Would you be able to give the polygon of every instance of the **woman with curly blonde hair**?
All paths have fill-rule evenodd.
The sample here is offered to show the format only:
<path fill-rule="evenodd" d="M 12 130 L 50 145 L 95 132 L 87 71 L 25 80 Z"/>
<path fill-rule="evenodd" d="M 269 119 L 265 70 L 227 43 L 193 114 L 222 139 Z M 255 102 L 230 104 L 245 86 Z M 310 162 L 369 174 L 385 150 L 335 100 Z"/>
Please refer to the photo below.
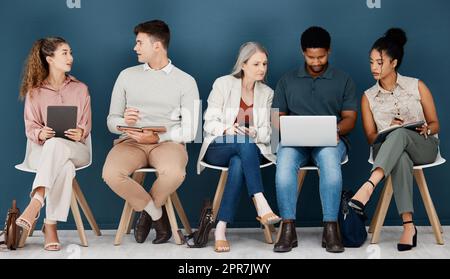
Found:
<path fill-rule="evenodd" d="M 44 205 L 44 199 L 47 203 L 43 231 L 45 235 L 45 242 L 44 249 L 50 251 L 59 251 L 60 247 L 56 226 L 57 221 L 66 222 L 69 210 L 72 192 L 72 181 L 75 175 L 75 168 L 87 164 L 90 159 L 89 150 L 85 143 L 91 129 L 91 119 L 90 96 L 86 85 L 66 73 L 71 71 L 73 63 L 72 53 L 69 44 L 62 38 L 56 36 L 37 40 L 34 44 L 27 59 L 20 91 L 20 99 L 25 101 L 24 115 L 26 135 L 31 144 L 31 151 L 25 163 L 32 169 L 36 169 L 36 175 L 32 187 L 30 203 L 15 223 L 23 229 L 23 233 L 28 233 L 38 218 L 40 210 Z M 55 137 L 55 132 L 51 127 L 47 127 L 47 106 L 77 106 L 77 128 L 66 130 L 64 139 Z"/>

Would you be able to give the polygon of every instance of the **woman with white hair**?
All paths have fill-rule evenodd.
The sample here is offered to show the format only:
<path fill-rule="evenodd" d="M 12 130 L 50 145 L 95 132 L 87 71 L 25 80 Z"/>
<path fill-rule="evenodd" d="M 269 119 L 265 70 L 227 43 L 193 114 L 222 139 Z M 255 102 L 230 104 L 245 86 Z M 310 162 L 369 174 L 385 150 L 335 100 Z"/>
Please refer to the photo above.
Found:
<path fill-rule="evenodd" d="M 199 165 L 202 160 L 209 164 L 228 168 L 228 177 L 217 218 L 218 222 L 215 231 L 215 252 L 228 252 L 231 248 L 225 236 L 227 223 L 232 222 L 242 189 L 245 183 L 249 196 L 254 198 L 259 221 L 265 225 L 278 223 L 281 218 L 274 214 L 263 194 L 263 186 L 260 169 L 260 164 L 266 161 L 276 161 L 275 157 L 272 153 L 270 141 L 271 136 L 270 111 L 273 98 L 273 90 L 265 84 L 267 70 L 268 56 L 267 51 L 260 44 L 253 42 L 247 42 L 241 46 L 237 60 L 231 74 L 216 79 L 208 99 L 208 107 L 205 113 L 205 121 L 204 125 L 205 139 L 200 152 L 197 168 L 199 174 L 203 168 Z"/>

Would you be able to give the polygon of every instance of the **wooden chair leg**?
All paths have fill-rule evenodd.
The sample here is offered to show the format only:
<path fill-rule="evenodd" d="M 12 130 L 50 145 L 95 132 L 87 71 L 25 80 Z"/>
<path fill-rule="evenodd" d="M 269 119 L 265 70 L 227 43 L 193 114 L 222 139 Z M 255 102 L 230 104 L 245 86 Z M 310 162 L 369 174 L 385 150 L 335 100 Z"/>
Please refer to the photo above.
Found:
<path fill-rule="evenodd" d="M 382 206 L 383 201 L 382 197 L 384 196 L 386 189 L 386 187 L 383 187 L 381 194 L 376 207 L 375 211 L 373 215 L 369 226 L 368 233 L 372 233 L 374 232 L 374 228 L 378 219 L 379 214 Z"/>
<path fill-rule="evenodd" d="M 299 195 L 302 189 L 305 177 L 307 173 L 307 170 L 300 170 L 298 173 L 298 182 L 297 195 Z"/>
<path fill-rule="evenodd" d="M 131 215 L 133 210 L 131 206 L 128 202 L 125 202 L 125 203 L 122 214 L 120 219 L 119 226 L 116 233 L 114 244 L 116 246 L 121 244 L 123 236 L 127 230 L 127 226 L 130 222 Z"/>
<path fill-rule="evenodd" d="M 87 247 L 88 245 L 87 239 L 83 223 L 79 209 L 76 197 L 75 198 L 75 193 L 73 193 L 71 199 L 71 207 L 72 213 L 74 218 L 81 243 L 81 246 Z"/>
<path fill-rule="evenodd" d="M 281 230 L 282 230 L 283 223 L 281 222 L 278 228 L 278 230 L 275 242 L 278 242 L 280 238 L 281 234 Z"/>
<path fill-rule="evenodd" d="M 301 190 L 302 190 L 305 178 L 308 171 L 306 170 L 301 170 L 298 172 L 297 183 L 298 183 L 297 190 L 297 198 L 300 194 Z M 278 232 L 276 241 L 277 243 L 279 239 L 281 234 L 282 225 L 281 223 L 278 229 Z M 319 175 L 319 170 L 318 173 Z"/>
<path fill-rule="evenodd" d="M 165 206 L 170 224 L 172 232 L 172 234 L 175 240 L 176 244 L 180 245 L 184 243 L 184 238 L 182 234 L 180 229 L 178 227 L 177 221 L 172 202 L 171 197 L 168 197 Z"/>
<path fill-rule="evenodd" d="M 225 186 L 227 179 L 228 172 L 226 171 L 222 171 L 215 194 L 213 202 L 213 219 L 216 220 L 216 219 L 220 205 L 222 199 Z"/>
<path fill-rule="evenodd" d="M 444 241 L 441 232 L 442 228 L 429 192 L 425 177 L 422 169 L 414 170 L 414 174 L 424 203 L 428 217 L 432 227 L 436 240 L 437 244 L 443 245 Z"/>
<path fill-rule="evenodd" d="M 380 198 L 381 199 L 379 207 L 379 212 L 375 219 L 371 222 L 375 222 L 373 226 L 373 234 L 371 240 L 371 244 L 375 244 L 379 242 L 379 240 L 381 229 L 384 223 L 385 218 L 392 198 L 393 192 L 391 177 L 389 176 L 387 180 L 383 189 L 383 191 Z"/>
<path fill-rule="evenodd" d="M 379 200 L 378 201 L 375 211 L 373 215 L 369 226 L 368 233 L 371 233 L 371 235 L 374 231 L 375 224 L 378 219 L 378 218 L 380 211 L 382 203 L 382 201 L 381 196 L 382 198 L 384 191 L 384 187 L 383 190 Z"/>
<path fill-rule="evenodd" d="M 190 227 L 189 221 L 181 203 L 177 193 L 175 192 L 171 195 L 171 199 L 177 213 L 183 225 L 183 227 L 187 234 L 191 234 L 192 232 L 191 225 Z"/>
<path fill-rule="evenodd" d="M 272 233 L 276 233 L 276 229 L 274 225 L 269 225 L 269 228 Z"/>
<path fill-rule="evenodd" d="M 37 222 L 36 220 L 33 224 L 29 233 L 28 236 L 29 237 L 33 236 L 33 234 L 35 230 L 37 223 Z"/>
<path fill-rule="evenodd" d="M 75 196 L 83 212 L 87 219 L 90 226 L 97 236 L 101 236 L 101 232 L 92 212 L 85 198 L 84 194 L 83 194 L 79 185 L 75 177 L 73 180 L 73 188 Z"/>
<path fill-rule="evenodd" d="M 135 217 L 136 213 L 133 209 L 130 217 L 129 220 L 129 221 L 126 228 L 126 235 L 131 234 L 131 230 L 133 226 L 133 224 Z"/>
<path fill-rule="evenodd" d="M 20 239 L 19 238 L 18 248 L 23 248 L 25 245 L 27 239 L 29 235 L 29 233 L 22 233 Z"/>
<path fill-rule="evenodd" d="M 272 229 L 273 225 L 262 225 L 263 227 L 264 235 L 266 243 L 271 244 L 273 244 Z M 256 201 L 254 198 L 252 199 L 254 204 L 255 208 L 257 207 L 256 205 Z"/>
<path fill-rule="evenodd" d="M 143 186 L 144 180 L 145 182 L 146 173 L 140 172 L 135 172 L 134 174 L 133 172 L 132 179 L 134 180 L 138 183 Z M 135 219 L 135 213 L 137 213 L 133 210 L 131 210 L 131 214 L 129 218 L 129 222 L 126 225 L 125 232 L 127 235 L 131 233 L 131 229 L 134 227 L 132 226 Z M 118 245 L 121 243 L 117 244 Z"/>
<path fill-rule="evenodd" d="M 273 244 L 272 232 L 269 225 L 264 225 L 264 229 L 263 227 L 264 232 L 265 240 L 267 244 Z"/>

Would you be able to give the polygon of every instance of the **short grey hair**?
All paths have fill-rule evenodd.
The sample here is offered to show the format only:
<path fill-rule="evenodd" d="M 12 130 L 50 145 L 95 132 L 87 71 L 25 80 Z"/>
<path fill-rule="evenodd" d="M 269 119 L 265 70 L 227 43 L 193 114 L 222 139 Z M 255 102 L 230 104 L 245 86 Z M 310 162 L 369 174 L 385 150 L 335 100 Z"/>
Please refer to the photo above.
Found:
<path fill-rule="evenodd" d="M 231 75 L 232 75 L 237 78 L 242 78 L 244 75 L 242 68 L 243 64 L 247 62 L 256 52 L 260 52 L 265 53 L 268 58 L 268 53 L 266 49 L 259 43 L 255 42 L 247 42 L 243 44 L 242 44 L 239 50 L 239 53 L 235 64 L 232 70 Z M 267 77 L 264 77 L 264 82 L 266 78 Z"/>

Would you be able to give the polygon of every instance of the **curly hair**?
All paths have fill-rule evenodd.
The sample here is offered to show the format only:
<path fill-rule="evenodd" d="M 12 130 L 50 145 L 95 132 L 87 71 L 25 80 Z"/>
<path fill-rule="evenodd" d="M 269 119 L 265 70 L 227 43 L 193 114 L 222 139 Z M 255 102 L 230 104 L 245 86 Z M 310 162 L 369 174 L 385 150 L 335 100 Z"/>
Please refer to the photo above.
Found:
<path fill-rule="evenodd" d="M 63 38 L 59 37 L 47 37 L 49 38 L 38 39 L 33 45 L 28 56 L 23 72 L 23 76 L 20 90 L 19 97 L 23 101 L 28 93 L 31 96 L 33 90 L 42 86 L 43 81 L 48 77 L 49 73 L 49 66 L 46 57 L 53 56 L 58 47 L 62 44 L 67 43 Z"/>
<path fill-rule="evenodd" d="M 385 34 L 385 35 L 378 39 L 372 46 L 371 50 L 377 50 L 381 54 L 384 50 L 388 56 L 393 60 L 397 59 L 397 64 L 395 69 L 397 72 L 402 63 L 404 54 L 404 47 L 407 42 L 407 37 L 405 31 L 400 28 L 390 28 Z"/>

